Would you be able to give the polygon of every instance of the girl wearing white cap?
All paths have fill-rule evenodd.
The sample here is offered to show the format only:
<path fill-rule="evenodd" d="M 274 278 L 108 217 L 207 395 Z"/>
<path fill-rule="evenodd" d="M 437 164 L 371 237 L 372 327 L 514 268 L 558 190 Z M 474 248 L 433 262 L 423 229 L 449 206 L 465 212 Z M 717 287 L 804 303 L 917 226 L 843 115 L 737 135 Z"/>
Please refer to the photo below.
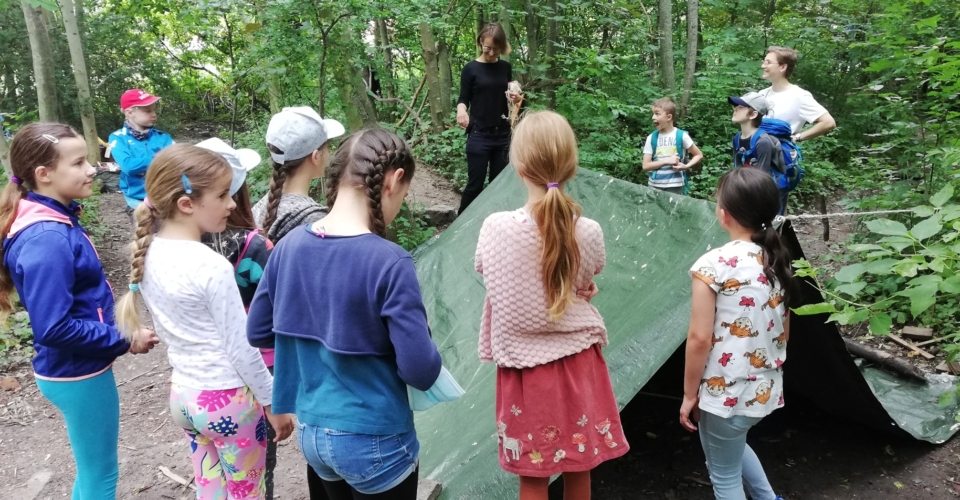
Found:
<path fill-rule="evenodd" d="M 312 180 L 323 176 L 328 157 L 328 141 L 345 133 L 344 127 L 337 121 L 323 118 L 309 106 L 285 108 L 271 118 L 266 135 L 266 143 L 270 152 L 273 174 L 268 194 L 253 207 L 254 219 L 270 240 L 276 243 L 292 229 L 319 220 L 326 215 L 327 209 L 308 196 L 308 191 Z"/>

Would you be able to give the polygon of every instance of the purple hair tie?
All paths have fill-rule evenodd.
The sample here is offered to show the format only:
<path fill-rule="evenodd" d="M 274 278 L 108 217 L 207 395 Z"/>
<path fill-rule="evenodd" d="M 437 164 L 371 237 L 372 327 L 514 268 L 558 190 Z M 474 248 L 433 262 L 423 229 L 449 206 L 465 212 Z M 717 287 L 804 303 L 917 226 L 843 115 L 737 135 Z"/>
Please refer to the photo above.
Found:
<path fill-rule="evenodd" d="M 15 176 L 11 176 L 10 181 L 15 184 L 19 185 L 22 184 L 22 180 L 19 177 Z"/>
<path fill-rule="evenodd" d="M 548 189 L 553 188 L 559 188 L 559 183 L 547 183 L 547 187 Z"/>

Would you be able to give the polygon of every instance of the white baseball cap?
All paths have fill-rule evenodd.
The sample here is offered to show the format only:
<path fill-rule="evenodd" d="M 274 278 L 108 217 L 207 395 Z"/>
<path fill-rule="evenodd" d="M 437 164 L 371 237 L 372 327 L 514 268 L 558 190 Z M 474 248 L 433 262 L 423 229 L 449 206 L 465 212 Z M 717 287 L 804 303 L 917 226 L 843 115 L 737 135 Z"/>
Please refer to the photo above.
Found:
<path fill-rule="evenodd" d="M 196 146 L 210 150 L 223 156 L 231 166 L 233 174 L 229 192 L 232 197 L 241 187 L 245 180 L 247 173 L 259 165 L 261 161 L 260 155 L 254 150 L 245 148 L 235 149 L 222 140 L 214 137 L 197 143 Z"/>
<path fill-rule="evenodd" d="M 728 101 L 731 105 L 747 107 L 752 109 L 762 116 L 764 116 L 768 114 L 772 108 L 771 104 L 760 92 L 750 92 L 740 97 L 728 96 Z"/>
<path fill-rule="evenodd" d="M 322 118 L 313 108 L 306 106 L 283 108 L 280 112 L 272 116 L 267 129 L 265 138 L 267 143 L 273 145 L 284 153 L 269 152 L 272 158 L 277 164 L 283 164 L 288 161 L 304 158 L 321 147 L 325 143 L 331 139 L 341 136 L 345 133 L 345 129 L 341 123 L 335 120 Z"/>

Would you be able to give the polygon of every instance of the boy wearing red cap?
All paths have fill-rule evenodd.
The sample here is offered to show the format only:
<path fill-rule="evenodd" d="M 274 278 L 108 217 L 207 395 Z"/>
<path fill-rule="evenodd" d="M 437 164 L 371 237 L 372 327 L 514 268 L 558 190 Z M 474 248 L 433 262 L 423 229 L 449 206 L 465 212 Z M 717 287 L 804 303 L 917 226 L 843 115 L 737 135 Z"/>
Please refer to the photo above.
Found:
<path fill-rule="evenodd" d="M 146 195 L 144 185 L 147 169 L 154 156 L 162 149 L 174 143 L 170 135 L 154 128 L 157 119 L 156 104 L 161 98 L 139 89 L 130 89 L 121 96 L 120 105 L 125 117 L 124 127 L 109 135 L 109 154 L 121 169 L 119 187 L 126 200 L 129 213 L 142 202 Z"/>

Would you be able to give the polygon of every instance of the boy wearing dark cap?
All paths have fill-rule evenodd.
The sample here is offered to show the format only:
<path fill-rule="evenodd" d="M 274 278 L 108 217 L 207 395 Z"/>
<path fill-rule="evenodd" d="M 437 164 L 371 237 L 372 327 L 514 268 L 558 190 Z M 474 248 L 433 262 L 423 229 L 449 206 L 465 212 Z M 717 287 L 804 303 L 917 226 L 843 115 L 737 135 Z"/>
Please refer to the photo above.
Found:
<path fill-rule="evenodd" d="M 126 119 L 122 128 L 110 134 L 108 155 L 117 163 L 121 171 L 120 176 L 119 187 L 125 198 L 130 213 L 141 203 L 146 196 L 144 185 L 147 169 L 153 158 L 159 151 L 174 143 L 170 135 L 154 128 L 157 118 L 156 106 L 160 98 L 139 89 L 125 91 L 120 100 L 120 107 Z"/>
<path fill-rule="evenodd" d="M 763 117 L 770 111 L 770 105 L 766 98 L 756 92 L 751 92 L 741 97 L 728 97 L 728 102 L 734 106 L 732 121 L 740 125 L 741 131 L 733 137 L 733 147 L 735 166 L 757 168 L 769 173 L 775 171 L 781 174 L 785 173 L 785 167 L 780 142 L 776 137 L 759 130 Z"/>

